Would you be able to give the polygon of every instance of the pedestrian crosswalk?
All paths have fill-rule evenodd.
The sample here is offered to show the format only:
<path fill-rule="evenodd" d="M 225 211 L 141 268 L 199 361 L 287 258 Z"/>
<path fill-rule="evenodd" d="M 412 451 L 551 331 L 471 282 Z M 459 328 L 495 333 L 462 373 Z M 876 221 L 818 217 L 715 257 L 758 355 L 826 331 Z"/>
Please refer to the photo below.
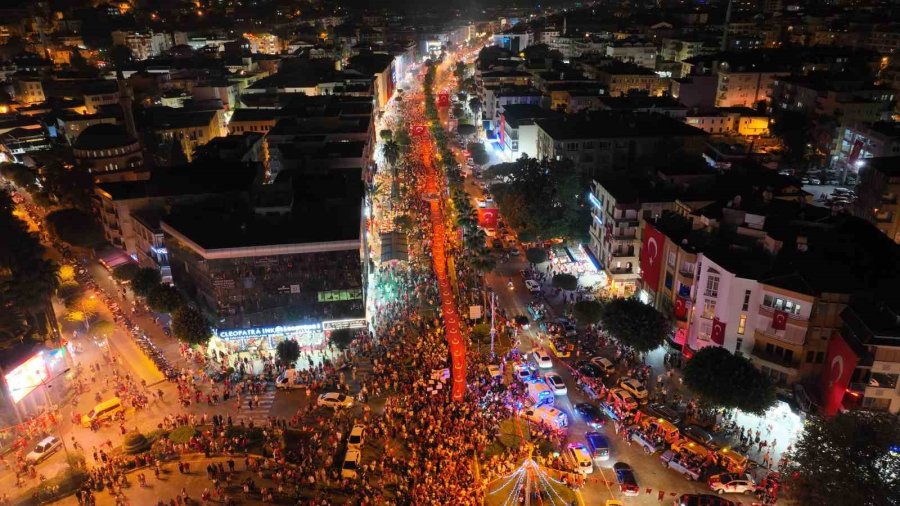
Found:
<path fill-rule="evenodd" d="M 242 397 L 241 408 L 237 414 L 239 419 L 242 418 L 247 421 L 253 421 L 255 425 L 260 425 L 268 422 L 268 417 L 274 403 L 276 391 L 274 387 L 268 386 L 265 391 L 255 395 L 258 402 L 253 402 L 253 409 L 249 408 L 248 401 L 254 399 L 253 395 Z"/>

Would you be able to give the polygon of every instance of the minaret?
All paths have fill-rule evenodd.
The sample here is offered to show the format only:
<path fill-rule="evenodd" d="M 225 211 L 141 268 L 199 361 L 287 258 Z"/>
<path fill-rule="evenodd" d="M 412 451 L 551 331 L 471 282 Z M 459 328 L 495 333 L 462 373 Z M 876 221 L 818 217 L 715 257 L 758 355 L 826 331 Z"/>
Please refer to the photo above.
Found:
<path fill-rule="evenodd" d="M 119 95 L 119 103 L 122 109 L 126 129 L 129 135 L 135 139 L 139 139 L 133 113 L 133 94 L 125 79 L 121 69 L 117 69 L 117 80 Z"/>
<path fill-rule="evenodd" d="M 721 47 L 721 51 L 727 51 L 727 45 L 728 33 L 732 11 L 732 0 L 728 0 L 727 10 L 726 11 L 725 22 L 723 28 L 723 33 Z"/>

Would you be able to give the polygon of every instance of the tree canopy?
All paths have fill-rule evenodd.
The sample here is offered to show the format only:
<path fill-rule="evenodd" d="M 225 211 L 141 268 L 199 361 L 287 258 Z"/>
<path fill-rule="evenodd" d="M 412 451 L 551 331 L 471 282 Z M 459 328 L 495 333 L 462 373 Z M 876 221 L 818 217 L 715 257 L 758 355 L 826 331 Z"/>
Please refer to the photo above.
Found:
<path fill-rule="evenodd" d="M 464 123 L 458 125 L 457 129 L 457 133 L 463 137 L 467 137 L 475 134 L 477 130 L 476 126 L 471 124 Z"/>
<path fill-rule="evenodd" d="M 139 264 L 130 262 L 121 265 L 113 269 L 112 274 L 114 279 L 125 282 L 129 282 L 134 279 L 140 270 Z"/>
<path fill-rule="evenodd" d="M 212 332 L 208 322 L 201 312 L 195 309 L 185 305 L 174 312 L 172 320 L 172 331 L 175 337 L 180 340 L 191 345 L 204 344 L 209 341 Z"/>
<path fill-rule="evenodd" d="M 828 418 L 815 416 L 807 418 L 804 428 L 788 457 L 787 468 L 783 470 L 787 480 L 785 488 L 791 498 L 798 504 L 835 504 L 835 498 L 840 498 L 840 503 L 870 506 L 882 506 L 895 505 L 900 497 L 900 459 L 897 455 L 897 446 L 900 441 L 900 424 L 896 415 L 875 412 L 854 410 Z"/>
<path fill-rule="evenodd" d="M 572 240 L 581 240 L 589 229 L 590 215 L 585 200 L 586 193 L 570 161 L 549 161 L 523 157 L 516 162 L 517 168 L 509 172 L 508 182 L 493 185 L 491 189 L 495 196 L 502 215 L 506 218 L 507 222 L 521 237 L 524 232 L 526 238 L 540 241 L 557 238 Z"/>
<path fill-rule="evenodd" d="M 763 413 L 776 402 L 775 388 L 770 379 L 752 365 L 748 359 L 732 354 L 726 349 L 716 346 L 708 346 L 696 352 L 684 367 L 684 384 L 704 402 L 718 407 L 733 408 L 758 414 Z"/>
<path fill-rule="evenodd" d="M 167 284 L 160 283 L 153 287 L 147 294 L 147 303 L 153 311 L 160 313 L 171 313 L 175 311 L 184 304 L 184 299 L 175 287 Z"/>
<path fill-rule="evenodd" d="M 131 281 L 132 288 L 137 295 L 147 297 L 152 289 L 161 283 L 161 275 L 159 271 L 153 268 L 140 268 Z"/>
<path fill-rule="evenodd" d="M 565 273 L 561 273 L 553 276 L 551 282 L 554 287 L 569 291 L 573 291 L 577 289 L 578 285 L 578 278 L 571 274 Z"/>
<path fill-rule="evenodd" d="M 670 324 L 661 313 L 652 307 L 632 298 L 616 298 L 604 304 L 601 319 L 603 327 L 609 334 L 623 344 L 630 347 L 639 352 L 647 352 L 655 349 L 662 345 L 670 328 Z"/>
<path fill-rule="evenodd" d="M 546 250 L 543 248 L 528 248 L 525 253 L 527 259 L 529 263 L 535 264 L 539 264 L 547 261 L 548 257 Z"/>
<path fill-rule="evenodd" d="M 290 339 L 285 339 L 278 343 L 276 349 L 276 353 L 279 361 L 287 367 L 293 367 L 300 355 L 300 347 L 296 340 Z"/>
<path fill-rule="evenodd" d="M 102 230 L 91 215 L 79 209 L 69 208 L 51 212 L 46 217 L 46 221 L 50 230 L 63 241 L 73 246 L 87 248 L 96 248 L 106 241 Z"/>
<path fill-rule="evenodd" d="M 341 351 L 346 350 L 355 337 L 354 332 L 349 329 L 337 329 L 331 333 L 330 338 L 331 343 Z"/>
<path fill-rule="evenodd" d="M 575 303 L 573 307 L 573 310 L 575 318 L 578 322 L 584 325 L 595 324 L 599 322 L 602 315 L 603 308 L 601 303 L 594 301 L 583 300 Z"/>

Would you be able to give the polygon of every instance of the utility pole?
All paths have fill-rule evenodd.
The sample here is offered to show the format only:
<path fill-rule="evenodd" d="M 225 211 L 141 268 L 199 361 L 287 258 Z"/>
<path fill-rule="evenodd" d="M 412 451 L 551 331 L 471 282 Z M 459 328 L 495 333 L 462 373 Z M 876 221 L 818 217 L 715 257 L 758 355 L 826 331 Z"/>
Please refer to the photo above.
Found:
<path fill-rule="evenodd" d="M 492 361 L 495 356 L 495 351 L 494 351 L 496 331 L 495 324 L 495 305 L 496 295 L 492 290 L 490 293 L 491 299 L 491 314 L 490 329 L 491 345 L 490 349 Z"/>

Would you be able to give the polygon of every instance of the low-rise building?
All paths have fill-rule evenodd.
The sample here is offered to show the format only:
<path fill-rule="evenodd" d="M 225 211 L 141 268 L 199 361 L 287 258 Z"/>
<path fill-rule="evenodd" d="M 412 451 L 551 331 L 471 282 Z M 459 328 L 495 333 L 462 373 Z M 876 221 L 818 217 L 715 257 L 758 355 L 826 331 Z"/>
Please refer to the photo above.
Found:
<path fill-rule="evenodd" d="M 626 62 L 633 63 L 639 66 L 655 70 L 658 53 L 657 45 L 650 40 L 638 37 L 627 37 L 622 39 L 612 41 L 606 47 L 606 55 L 621 61 Z"/>
<path fill-rule="evenodd" d="M 731 107 L 729 108 L 719 108 L 707 111 L 693 111 L 684 118 L 685 123 L 711 134 L 720 135 L 734 135 L 751 137 L 755 136 L 768 135 L 769 131 L 770 118 L 766 115 L 749 108 L 741 107 Z"/>
<path fill-rule="evenodd" d="M 508 105 L 519 104 L 530 104 L 540 106 L 544 105 L 546 101 L 544 94 L 531 86 L 486 86 L 484 89 L 484 98 L 482 106 L 483 112 L 482 116 L 485 122 L 485 128 L 490 131 L 494 131 L 498 130 L 500 119 Z"/>
<path fill-rule="evenodd" d="M 607 89 L 609 96 L 625 96 L 634 92 L 645 93 L 651 96 L 660 96 L 669 90 L 669 80 L 660 76 L 652 69 L 628 62 L 613 62 L 607 65 L 596 68 L 595 75 L 598 82 Z"/>

